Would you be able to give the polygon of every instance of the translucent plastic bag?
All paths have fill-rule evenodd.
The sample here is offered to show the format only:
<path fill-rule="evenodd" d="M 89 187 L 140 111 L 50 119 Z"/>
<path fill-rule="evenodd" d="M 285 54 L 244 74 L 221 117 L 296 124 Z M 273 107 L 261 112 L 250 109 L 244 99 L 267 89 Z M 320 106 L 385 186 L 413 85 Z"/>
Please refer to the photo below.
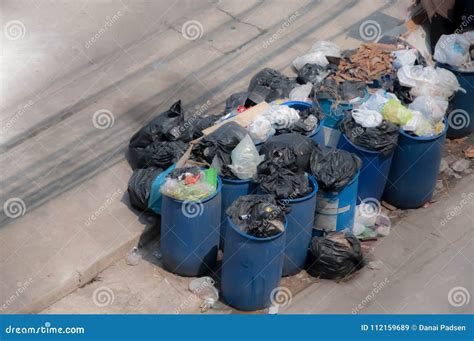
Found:
<path fill-rule="evenodd" d="M 352 110 L 352 117 L 354 118 L 355 122 L 366 128 L 376 127 L 382 123 L 383 119 L 382 114 L 381 115 L 378 111 L 372 110 L 363 110 L 356 109 Z"/>
<path fill-rule="evenodd" d="M 249 179 L 255 176 L 257 172 L 257 166 L 265 159 L 264 155 L 259 155 L 259 154 L 252 140 L 248 134 L 236 147 L 231 154 L 232 163 L 229 167 L 235 176 L 236 176 L 240 179 L 245 180 Z"/>
<path fill-rule="evenodd" d="M 407 108 L 402 105 L 399 101 L 392 99 L 387 102 L 384 106 L 382 110 L 383 118 L 389 121 L 398 125 L 404 125 L 413 118 L 413 112 Z"/>
<path fill-rule="evenodd" d="M 372 110 L 380 112 L 385 104 L 390 100 L 393 99 L 398 101 L 398 99 L 395 94 L 386 91 L 386 90 L 382 89 L 378 89 L 376 92 L 371 95 L 367 101 L 360 105 L 359 109 L 364 110 Z"/>
<path fill-rule="evenodd" d="M 469 50 L 471 43 L 464 35 L 456 34 L 450 35 L 441 35 L 435 47 L 434 59 L 439 62 L 456 67 L 462 66 L 461 65 L 470 61 L 470 57 Z"/>
<path fill-rule="evenodd" d="M 191 167 L 185 167 L 173 170 L 168 176 L 160 188 L 160 192 L 164 195 L 171 197 L 178 200 L 197 201 L 204 199 L 214 193 L 217 187 L 217 170 L 213 168 L 202 170 L 198 167 L 193 166 Z"/>
<path fill-rule="evenodd" d="M 312 47 L 308 54 L 303 55 L 296 58 L 292 63 L 296 70 L 300 70 L 305 64 L 316 64 L 322 66 L 326 66 L 330 63 L 325 56 L 337 57 L 341 57 L 341 52 L 339 46 L 331 42 L 327 41 L 317 41 Z"/>
<path fill-rule="evenodd" d="M 275 130 L 272 126 L 271 122 L 266 118 L 262 116 L 258 116 L 247 128 L 247 132 L 248 131 L 254 143 L 258 143 L 265 142 L 269 138 L 275 134 Z"/>
<path fill-rule="evenodd" d="M 293 101 L 309 101 L 308 98 L 312 90 L 313 86 L 311 83 L 309 83 L 295 87 L 289 94 L 289 99 Z"/>
<path fill-rule="evenodd" d="M 409 104 L 408 109 L 421 112 L 427 118 L 431 119 L 435 123 L 436 123 L 442 120 L 446 112 L 449 102 L 445 100 L 441 97 L 421 96 L 415 98 L 413 102 Z"/>

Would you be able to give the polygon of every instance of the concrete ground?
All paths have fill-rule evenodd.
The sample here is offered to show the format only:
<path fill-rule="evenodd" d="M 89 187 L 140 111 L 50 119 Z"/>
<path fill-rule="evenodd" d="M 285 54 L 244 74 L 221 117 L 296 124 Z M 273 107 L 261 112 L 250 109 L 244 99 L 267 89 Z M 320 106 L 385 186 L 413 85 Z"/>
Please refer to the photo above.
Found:
<path fill-rule="evenodd" d="M 85 295 L 82 307 L 70 301 L 101 284 L 112 288 L 117 306 L 105 305 L 106 309 L 130 307 L 130 311 L 170 312 L 187 294 L 187 281 L 164 272 L 153 264 L 152 257 L 135 267 L 125 266 L 120 260 L 140 239 L 144 240 L 156 222 L 153 218 L 140 215 L 129 208 L 126 189 L 131 170 L 125 158 L 128 140 L 134 132 L 152 117 L 180 98 L 189 114 L 210 102 L 209 114 L 221 111 L 226 96 L 246 87 L 251 76 L 266 65 L 292 75 L 289 63 L 297 56 L 307 51 L 313 42 L 323 39 L 334 41 L 347 49 L 361 44 L 360 27 L 366 20 L 374 20 L 380 25 L 380 35 L 401 23 L 411 1 L 271 1 L 257 0 L 233 1 L 115 1 L 105 2 L 73 1 L 0 1 L 2 30 L 2 54 L 0 78 L 2 87 L 1 118 L 1 160 L 0 271 L 0 311 L 5 312 L 39 312 L 79 287 L 85 286 L 46 310 L 68 312 L 105 311 L 100 303 L 89 310 L 90 293 Z M 302 275 L 291 287 L 300 289 L 313 280 Z M 140 281 L 140 273 L 157 281 Z M 182 29 L 190 23 L 195 25 L 197 31 Z M 394 247 L 397 255 L 405 249 Z M 288 309 L 295 307 L 297 295 Z M 182 309 L 196 308 L 191 303 Z"/>

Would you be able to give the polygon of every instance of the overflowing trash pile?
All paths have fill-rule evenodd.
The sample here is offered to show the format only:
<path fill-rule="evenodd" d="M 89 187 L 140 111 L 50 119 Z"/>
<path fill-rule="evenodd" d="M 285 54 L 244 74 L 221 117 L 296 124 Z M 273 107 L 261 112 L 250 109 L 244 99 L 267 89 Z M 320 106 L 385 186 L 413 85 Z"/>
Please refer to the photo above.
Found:
<path fill-rule="evenodd" d="M 179 101 L 149 122 L 132 137 L 129 144 L 129 160 L 134 170 L 128 185 L 130 203 L 137 210 L 160 214 L 168 229 L 178 234 L 185 232 L 187 242 L 168 245 L 170 238 L 161 239 L 164 268 L 177 274 L 199 276 L 208 275 L 215 266 L 218 248 L 223 250 L 222 293 L 226 302 L 245 311 L 268 307 L 270 300 L 263 288 L 252 287 L 232 294 L 229 285 L 244 277 L 254 275 L 251 271 L 264 271 L 270 288 L 278 287 L 283 264 L 292 258 L 296 247 L 307 255 L 305 268 L 311 276 L 328 279 L 344 279 L 361 269 L 365 263 L 361 242 L 390 235 L 390 219 L 380 213 L 380 202 L 385 200 L 395 206 L 410 194 L 412 184 L 400 185 L 394 190 L 386 180 L 395 176 L 400 179 L 414 167 L 419 177 L 429 170 L 434 176 L 426 174 L 422 190 L 418 188 L 423 198 L 410 208 L 419 207 L 431 197 L 442 156 L 436 150 L 423 156 L 423 165 L 419 156 L 434 145 L 442 151 L 448 123 L 447 114 L 450 101 L 457 93 L 464 92 L 455 74 L 441 65 L 428 64 L 414 48 L 403 42 L 391 44 L 363 44 L 358 49 L 344 51 L 332 42 L 318 41 L 305 54 L 293 60 L 294 75 L 290 77 L 270 68 L 263 68 L 251 78 L 247 89 L 229 96 L 221 113 L 197 118 L 190 125 Z M 437 45 L 434 57 L 438 62 L 465 69 L 472 68 L 473 33 L 442 37 Z M 309 244 L 290 245 L 295 226 L 309 224 L 301 219 L 311 206 L 309 225 L 313 230 Z M 210 283 L 202 309 L 209 309 L 220 297 L 211 277 L 204 277 L 198 284 L 192 282 L 190 290 L 195 293 L 201 282 Z M 191 214 L 186 207 L 172 212 L 160 209 L 181 202 L 199 209 Z M 339 133 L 330 145 L 325 138 L 326 128 Z M 202 251 L 201 261 L 195 264 L 186 255 Z M 238 261 L 225 261 L 232 249 Z M 413 160 L 409 168 L 404 159 Z M 273 255 L 271 260 L 265 260 L 266 255 Z M 426 143 L 421 150 L 418 143 Z"/>

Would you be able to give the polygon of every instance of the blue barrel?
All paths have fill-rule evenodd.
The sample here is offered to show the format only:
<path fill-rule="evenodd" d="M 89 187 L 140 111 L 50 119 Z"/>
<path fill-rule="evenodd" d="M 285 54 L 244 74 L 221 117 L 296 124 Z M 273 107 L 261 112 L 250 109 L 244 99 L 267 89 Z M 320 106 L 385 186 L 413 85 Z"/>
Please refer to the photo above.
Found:
<path fill-rule="evenodd" d="M 416 137 L 408 134 L 401 130 L 398 141 L 398 146 L 395 150 L 386 188 L 383 196 L 384 200 L 398 208 L 409 209 L 417 208 L 422 206 L 431 199 L 436 183 L 441 161 L 446 138 L 447 124 L 445 124 L 445 128 L 443 132 L 436 136 L 432 137 Z"/>
<path fill-rule="evenodd" d="M 387 155 L 377 151 L 372 151 L 355 145 L 342 133 L 339 141 L 338 148 L 355 154 L 362 160 L 362 165 L 358 181 L 358 203 L 363 200 L 369 198 L 380 201 L 386 184 L 392 161 L 393 156 L 393 152 Z"/>
<path fill-rule="evenodd" d="M 357 172 L 354 177 L 344 188 L 337 192 L 326 192 L 320 189 L 317 195 L 317 201 L 315 218 L 313 232 L 313 236 L 322 236 L 324 231 L 328 232 L 339 231 L 346 229 L 352 230 L 354 222 L 356 210 L 359 172 Z"/>
<path fill-rule="evenodd" d="M 215 269 L 220 236 L 219 229 L 221 221 L 221 193 L 222 183 L 218 177 L 218 187 L 215 193 L 200 202 L 177 200 L 163 194 L 161 222 L 161 237 L 160 246 L 162 254 L 162 259 L 164 267 L 171 272 L 183 276 L 200 276 L 209 273 Z"/>
<path fill-rule="evenodd" d="M 320 145 L 324 145 L 324 131 L 323 126 L 325 125 L 325 121 L 324 119 L 319 122 L 318 121 L 318 126 L 312 133 L 308 135 L 315 143 Z M 307 102 L 299 101 L 289 101 L 284 103 L 281 105 L 286 105 L 299 111 L 302 111 L 308 108 L 312 107 L 312 104 Z"/>
<path fill-rule="evenodd" d="M 449 127 L 447 131 L 447 138 L 454 139 L 465 137 L 474 132 L 474 72 L 462 71 L 445 64 L 440 64 L 439 66 L 449 70 L 455 74 L 461 87 L 465 89 L 466 93 L 459 91 L 458 90 L 450 102 L 450 108 L 452 108 L 447 115 Z"/>
<path fill-rule="evenodd" d="M 304 267 L 309 245 L 312 237 L 312 231 L 314 223 L 314 216 L 316 205 L 316 195 L 318 191 L 318 186 L 315 180 L 312 176 L 308 176 L 309 181 L 312 188 L 311 193 L 304 197 L 295 199 L 284 199 L 283 202 L 287 205 L 291 207 L 291 212 L 286 215 L 288 222 L 285 250 L 285 257 L 283 267 L 283 276 L 293 275 L 299 273 Z"/>
<path fill-rule="evenodd" d="M 282 274 L 282 267 L 283 263 L 286 232 L 282 232 L 276 235 L 265 238 L 257 238 L 249 235 L 239 230 L 227 216 L 226 221 L 229 227 L 226 237 L 226 249 L 223 257 L 221 277 L 221 293 L 225 302 L 236 309 L 247 311 L 251 311 L 265 308 L 271 306 L 271 296 L 274 289 L 278 287 Z M 284 225 L 286 230 L 287 224 L 286 219 Z"/>
<path fill-rule="evenodd" d="M 222 212 L 221 214 L 222 222 L 220 230 L 220 248 L 223 249 L 224 242 L 226 230 L 226 212 L 227 208 L 231 206 L 234 201 L 241 196 L 249 194 L 253 192 L 256 187 L 256 184 L 250 180 L 246 180 L 234 179 L 222 178 Z"/>

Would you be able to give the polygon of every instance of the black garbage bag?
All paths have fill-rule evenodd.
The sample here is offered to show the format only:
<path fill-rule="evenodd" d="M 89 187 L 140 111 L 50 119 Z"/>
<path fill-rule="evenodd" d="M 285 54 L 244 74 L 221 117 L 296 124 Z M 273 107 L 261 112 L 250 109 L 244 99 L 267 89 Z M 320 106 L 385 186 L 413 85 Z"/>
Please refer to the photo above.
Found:
<path fill-rule="evenodd" d="M 135 208 L 141 211 L 148 211 L 148 201 L 150 196 L 152 184 L 156 177 L 164 171 L 160 168 L 150 167 L 145 169 L 138 169 L 134 170 L 130 179 L 128 183 L 128 192 L 130 200 L 131 205 Z"/>
<path fill-rule="evenodd" d="M 289 198 L 294 199 L 306 196 L 312 191 L 306 173 L 299 171 L 295 172 L 289 169 L 277 165 L 271 160 L 266 160 L 257 167 L 257 174 L 255 180 L 262 192 L 274 195 L 278 199 L 287 199 Z"/>
<path fill-rule="evenodd" d="M 341 132 L 345 134 L 348 139 L 357 146 L 365 148 L 369 150 L 382 152 L 384 155 L 388 155 L 393 152 L 397 145 L 399 132 L 399 127 L 393 123 L 383 120 L 379 126 L 370 128 L 366 128 L 356 123 L 352 117 L 346 117 L 339 125 Z"/>
<path fill-rule="evenodd" d="M 317 145 L 311 157 L 310 164 L 311 171 L 317 182 L 321 190 L 329 192 L 339 191 L 345 187 L 354 177 L 354 176 L 361 167 L 361 160 L 356 155 L 340 149 L 322 147 Z"/>
<path fill-rule="evenodd" d="M 234 122 L 229 122 L 224 124 L 219 128 L 210 134 L 202 138 L 197 145 L 193 148 L 192 155 L 192 159 L 210 164 L 212 164 L 214 158 L 216 157 L 218 162 L 221 167 L 220 174 L 226 177 L 236 178 L 228 167 L 231 163 L 231 153 L 233 150 L 248 133 L 245 128 Z"/>
<path fill-rule="evenodd" d="M 311 276 L 327 279 L 341 279 L 358 270 L 364 266 L 363 262 L 363 258 L 360 241 L 353 235 L 342 232 L 333 232 L 323 237 L 314 237 L 311 242 L 307 262 L 307 271 Z"/>
<path fill-rule="evenodd" d="M 175 162 L 177 162 L 188 148 L 188 144 L 178 140 L 170 142 L 157 140 L 144 148 L 138 148 L 138 147 L 130 149 L 129 155 L 131 164 L 133 169 L 140 168 L 146 168 L 152 166 L 165 169 L 172 165 Z"/>
<path fill-rule="evenodd" d="M 156 140 L 165 141 L 173 141 L 177 139 L 176 134 L 176 127 L 178 127 L 184 123 L 184 113 L 181 107 L 181 101 L 179 100 L 170 107 L 170 109 L 160 114 L 148 123 L 132 136 L 129 145 L 130 149 L 137 148 L 144 148 Z"/>
<path fill-rule="evenodd" d="M 207 128 L 213 125 L 218 119 L 224 115 L 224 112 L 216 115 L 211 115 L 203 117 L 190 117 L 189 121 L 185 122 L 183 127 L 179 127 L 179 139 L 185 142 L 188 142 L 194 140 L 203 136 L 202 131 Z"/>
<path fill-rule="evenodd" d="M 298 72 L 297 81 L 299 84 L 303 84 L 310 83 L 315 84 L 319 83 L 326 77 L 333 73 L 337 70 L 337 64 L 330 64 L 324 67 L 317 64 L 308 63 L 303 66 Z"/>
<path fill-rule="evenodd" d="M 279 205 L 273 195 L 246 195 L 240 197 L 234 201 L 230 207 L 226 210 L 226 214 L 231 218 L 233 223 L 242 231 L 252 236 L 263 238 L 278 234 L 284 230 L 284 215 L 292 210 L 289 206 Z"/>
<path fill-rule="evenodd" d="M 265 156 L 265 160 L 272 160 L 273 163 L 280 167 L 284 167 L 294 171 L 309 171 L 310 158 L 315 146 L 314 142 L 309 137 L 296 133 L 287 133 L 272 137 L 263 144 L 260 150 L 260 154 Z"/>
<path fill-rule="evenodd" d="M 246 91 L 245 92 L 241 92 L 235 93 L 231 95 L 227 98 L 226 102 L 225 113 L 229 113 L 236 109 L 240 106 L 245 106 L 243 107 L 248 108 L 254 106 L 256 103 L 249 99 L 249 97 L 250 93 Z"/>
<path fill-rule="evenodd" d="M 264 68 L 252 77 L 248 87 L 249 99 L 254 102 L 257 103 L 264 101 L 270 102 L 277 99 L 289 97 L 289 94 L 293 88 L 297 85 L 296 81 L 290 79 L 282 74 L 278 71 L 270 68 Z"/>

